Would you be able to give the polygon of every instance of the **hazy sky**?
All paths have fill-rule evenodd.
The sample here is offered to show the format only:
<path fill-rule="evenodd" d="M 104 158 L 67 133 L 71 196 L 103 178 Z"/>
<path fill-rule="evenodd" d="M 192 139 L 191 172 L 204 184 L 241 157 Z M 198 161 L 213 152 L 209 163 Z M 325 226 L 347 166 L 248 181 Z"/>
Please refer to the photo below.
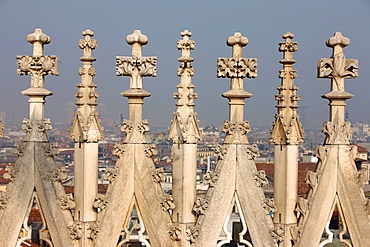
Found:
<path fill-rule="evenodd" d="M 77 70 L 82 64 L 79 58 L 83 52 L 78 46 L 78 42 L 82 37 L 81 32 L 88 28 L 95 32 L 95 38 L 98 42 L 98 48 L 93 52 L 97 60 L 93 65 L 97 70 L 95 81 L 98 86 L 99 97 L 98 102 L 106 106 L 107 116 L 117 121 L 121 112 L 127 117 L 127 99 L 122 97 L 119 93 L 129 88 L 129 78 L 115 76 L 115 56 L 120 55 L 131 56 L 131 48 L 125 41 L 125 37 L 136 29 L 140 29 L 150 40 L 143 50 L 143 56 L 157 56 L 157 78 L 144 78 L 143 88 L 153 94 L 144 101 L 144 118 L 148 119 L 151 126 L 169 126 L 175 106 L 175 101 L 172 96 L 179 81 L 177 76 L 178 58 L 181 53 L 176 47 L 177 40 L 181 39 L 180 32 L 186 29 L 192 31 L 196 46 L 192 54 L 195 59 L 193 65 L 195 72 L 193 79 L 198 98 L 195 102 L 201 126 L 214 123 L 218 128 L 228 116 L 228 101 L 220 96 L 229 89 L 229 79 L 218 79 L 216 69 L 217 57 L 231 57 L 231 48 L 226 45 L 225 40 L 237 31 L 249 38 L 249 44 L 244 49 L 244 57 L 256 57 L 258 61 L 258 77 L 254 79 L 245 79 L 245 90 L 253 93 L 253 97 L 246 101 L 245 118 L 251 122 L 252 127 L 271 126 L 276 112 L 274 96 L 280 83 L 277 72 L 283 67 L 279 62 L 283 55 L 278 50 L 278 43 L 284 40 L 281 37 L 287 30 L 295 34 L 294 41 L 298 42 L 298 51 L 293 55 L 297 62 L 294 67 L 299 72 L 295 82 L 299 89 L 298 93 L 301 97 L 300 106 L 305 106 L 305 110 L 301 112 L 302 118 L 317 126 L 328 119 L 328 101 L 321 98 L 330 88 L 330 79 L 317 79 L 317 61 L 323 57 L 331 57 L 332 49 L 325 46 L 325 41 L 338 30 L 351 39 L 351 45 L 345 49 L 346 57 L 359 59 L 359 78 L 346 81 L 346 90 L 356 96 L 348 102 L 347 108 L 351 121 L 370 122 L 369 96 L 370 92 L 370 2 L 366 0 L 321 0 L 299 1 L 294 0 L 256 1 L 184 1 L 163 0 L 141 1 L 25 1 L 0 0 L 0 32 L 2 36 L 0 48 L 0 80 L 1 86 L 0 111 L 17 111 L 22 118 L 28 116 L 28 105 L 27 98 L 19 93 L 30 86 L 30 76 L 17 76 L 16 55 L 32 55 L 32 46 L 25 39 L 26 35 L 34 32 L 34 28 L 42 28 L 43 32 L 51 37 L 51 43 L 45 46 L 45 54 L 59 56 L 59 77 L 46 75 L 45 86 L 55 94 L 47 98 L 46 107 L 46 117 L 51 118 L 52 122 L 67 122 L 67 102 L 76 102 L 75 94 L 80 78 Z"/>

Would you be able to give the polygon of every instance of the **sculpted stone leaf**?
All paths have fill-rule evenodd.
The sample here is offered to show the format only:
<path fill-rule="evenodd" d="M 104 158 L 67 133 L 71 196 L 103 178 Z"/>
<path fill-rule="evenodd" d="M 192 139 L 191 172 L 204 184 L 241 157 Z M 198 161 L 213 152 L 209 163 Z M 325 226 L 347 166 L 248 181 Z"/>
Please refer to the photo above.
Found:
<path fill-rule="evenodd" d="M 75 208 L 75 204 L 74 199 L 72 194 L 68 194 L 63 197 L 59 199 L 60 205 L 63 210 L 73 209 Z"/>
<path fill-rule="evenodd" d="M 163 200 L 161 203 L 162 207 L 162 210 L 165 211 L 173 210 L 175 207 L 175 205 L 173 201 L 173 196 L 171 195 L 167 195 Z"/>
<path fill-rule="evenodd" d="M 103 178 L 105 181 L 109 181 L 109 183 L 112 183 L 115 179 L 118 174 L 119 170 L 119 168 L 117 167 L 110 168 L 112 167 L 108 168 L 107 168 L 106 172 Z"/>
<path fill-rule="evenodd" d="M 155 144 L 150 144 L 152 145 L 146 145 L 145 149 L 144 150 L 146 157 L 150 157 L 158 155 L 158 152 Z"/>
<path fill-rule="evenodd" d="M 198 215 L 204 215 L 206 210 L 208 209 L 208 204 L 209 204 L 208 200 L 201 198 L 198 197 L 193 207 L 193 211 Z"/>
<path fill-rule="evenodd" d="M 83 226 L 82 222 L 75 222 L 74 224 L 68 227 L 69 232 L 70 234 L 70 238 L 73 240 L 77 240 L 82 238 L 83 232 Z"/>
<path fill-rule="evenodd" d="M 208 171 L 204 176 L 203 178 L 204 182 L 202 182 L 206 185 L 209 185 L 211 187 L 215 187 L 216 184 L 218 179 L 218 174 L 216 172 L 212 171 Z"/>
<path fill-rule="evenodd" d="M 181 239 L 181 226 L 171 226 L 170 236 L 173 241 L 180 241 Z"/>
<path fill-rule="evenodd" d="M 0 210 L 4 210 L 6 208 L 8 200 L 10 196 L 5 192 L 4 191 L 0 191 Z"/>
<path fill-rule="evenodd" d="M 199 231 L 196 227 L 190 226 L 188 228 L 187 226 L 186 233 L 186 240 L 190 242 L 191 244 L 196 243 L 196 240 L 199 235 Z"/>
<path fill-rule="evenodd" d="M 272 211 L 272 213 L 276 211 L 277 210 L 274 200 L 274 198 L 266 198 L 263 202 L 263 208 L 266 214 L 270 214 Z"/>
<path fill-rule="evenodd" d="M 163 167 L 161 168 L 156 169 L 152 175 L 153 179 L 154 182 L 159 183 L 164 182 L 166 178 L 165 174 L 164 173 L 164 169 Z"/>
<path fill-rule="evenodd" d="M 264 187 L 268 185 L 268 182 L 269 184 L 267 177 L 266 179 L 266 174 L 264 170 L 260 170 L 255 173 L 255 177 L 254 177 L 258 187 Z"/>
<path fill-rule="evenodd" d="M 94 208 L 102 210 L 105 209 L 108 204 L 108 200 L 107 196 L 102 194 L 98 194 L 96 197 L 96 198 L 93 205 Z"/>

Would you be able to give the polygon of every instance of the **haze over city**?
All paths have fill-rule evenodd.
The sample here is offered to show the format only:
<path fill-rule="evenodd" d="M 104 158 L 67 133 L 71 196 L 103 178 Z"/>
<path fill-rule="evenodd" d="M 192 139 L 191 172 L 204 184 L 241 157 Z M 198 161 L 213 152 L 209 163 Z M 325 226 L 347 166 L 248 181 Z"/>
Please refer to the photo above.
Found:
<path fill-rule="evenodd" d="M 321 126 L 328 118 L 328 110 L 327 101 L 320 98 L 330 90 L 330 79 L 317 79 L 317 61 L 323 57 L 330 57 L 332 49 L 326 47 L 325 42 L 337 31 L 341 31 L 343 35 L 351 39 L 351 44 L 343 50 L 347 58 L 355 58 L 359 60 L 359 78 L 345 81 L 346 91 L 354 94 L 355 98 L 348 101 L 347 111 L 352 122 L 370 122 L 370 110 L 367 106 L 370 89 L 370 28 L 370 4 L 367 0 L 342 1 L 245 1 L 90 1 L 19 1 L 1 0 L 0 5 L 0 31 L 2 35 L 0 50 L 0 77 L 2 88 L 0 100 L 0 111 L 15 111 L 20 119 L 28 116 L 28 108 L 27 97 L 21 95 L 21 91 L 29 87 L 30 77 L 16 75 L 16 55 L 32 55 L 32 46 L 25 39 L 26 35 L 34 32 L 34 28 L 41 28 L 51 39 L 51 43 L 45 46 L 45 54 L 59 56 L 59 76 L 45 76 L 45 87 L 55 94 L 46 99 L 46 116 L 54 122 L 70 123 L 67 114 L 67 102 L 76 102 L 75 94 L 80 78 L 77 71 L 81 64 L 79 57 L 83 55 L 77 43 L 82 37 L 81 32 L 88 28 L 94 31 L 98 46 L 93 55 L 97 60 L 93 65 L 97 70 L 95 81 L 99 95 L 98 102 L 105 106 L 107 117 L 117 122 L 121 113 L 127 116 L 127 99 L 123 98 L 119 93 L 129 88 L 129 78 L 115 76 L 115 56 L 131 56 L 131 47 L 125 42 L 125 37 L 136 29 L 140 29 L 149 39 L 149 43 L 143 49 L 143 56 L 157 56 L 157 78 L 144 78 L 143 87 L 153 95 L 144 101 L 144 118 L 148 119 L 151 126 L 169 126 L 175 106 L 175 101 L 172 96 L 178 83 L 177 68 L 180 64 L 177 60 L 181 53 L 176 47 L 177 40 L 181 38 L 180 32 L 187 28 L 192 32 L 195 43 L 195 49 L 191 54 L 194 59 L 193 65 L 195 72 L 193 80 L 197 97 L 195 110 L 198 114 L 201 126 L 213 124 L 219 127 L 228 116 L 228 101 L 220 96 L 229 89 L 229 79 L 216 79 L 216 65 L 218 57 L 231 57 L 231 48 L 226 45 L 226 39 L 236 32 L 240 32 L 249 39 L 249 45 L 243 49 L 243 57 L 256 57 L 258 61 L 258 77 L 254 79 L 246 79 L 244 88 L 254 96 L 246 101 L 245 119 L 250 121 L 252 127 L 269 127 L 274 120 L 276 88 L 281 84 L 278 75 L 283 66 L 278 61 L 282 59 L 282 53 L 278 51 L 278 44 L 284 40 L 280 37 L 288 31 L 295 34 L 294 42 L 298 42 L 298 51 L 293 55 L 297 62 L 294 66 L 298 74 L 295 83 L 299 88 L 302 122 L 310 127 Z"/>

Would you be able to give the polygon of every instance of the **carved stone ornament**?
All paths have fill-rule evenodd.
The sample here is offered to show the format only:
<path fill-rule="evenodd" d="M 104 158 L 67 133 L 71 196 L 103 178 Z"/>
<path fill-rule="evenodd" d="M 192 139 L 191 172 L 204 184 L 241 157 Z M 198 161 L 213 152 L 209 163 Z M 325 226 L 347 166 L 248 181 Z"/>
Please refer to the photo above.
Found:
<path fill-rule="evenodd" d="M 258 187 L 264 187 L 268 186 L 269 183 L 267 177 L 266 179 L 266 174 L 264 170 L 260 170 L 255 173 L 254 178 Z"/>
<path fill-rule="evenodd" d="M 246 148 L 247 156 L 249 160 L 255 160 L 255 158 L 259 156 L 259 150 L 256 144 L 252 144 L 254 145 L 248 145 Z"/>
<path fill-rule="evenodd" d="M 186 240 L 190 242 L 191 244 L 196 243 L 196 240 L 199 235 L 199 231 L 196 227 L 190 226 L 186 228 Z"/>
<path fill-rule="evenodd" d="M 245 135 L 251 131 L 251 130 L 250 126 L 249 121 L 244 121 L 244 122 L 239 124 L 239 130 L 241 134 L 241 135 Z"/>
<path fill-rule="evenodd" d="M 13 151 L 13 153 L 19 157 L 21 157 L 25 154 L 24 153 L 26 147 L 26 143 L 22 141 L 21 141 L 15 144 L 15 146 L 16 147 Z"/>
<path fill-rule="evenodd" d="M 204 185 L 209 185 L 209 187 L 215 187 L 216 184 L 218 179 L 218 173 L 217 173 L 214 171 L 209 171 L 204 175 L 203 180 Z"/>
<path fill-rule="evenodd" d="M 128 120 L 124 119 L 126 120 L 123 120 L 121 128 L 121 131 L 127 134 L 127 135 L 131 133 L 133 129 L 134 126 L 133 125 L 132 121 Z"/>
<path fill-rule="evenodd" d="M 70 234 L 70 238 L 73 240 L 78 240 L 82 238 L 83 234 L 83 226 L 82 222 L 75 222 L 74 224 L 68 227 L 69 232 Z"/>
<path fill-rule="evenodd" d="M 181 226 L 171 226 L 170 236 L 173 241 L 180 241 L 181 239 L 181 235 L 182 229 L 181 231 Z"/>
<path fill-rule="evenodd" d="M 164 168 L 159 168 L 157 169 L 156 169 L 152 175 L 153 179 L 154 182 L 159 183 L 164 182 L 166 178 L 165 174 L 164 173 Z"/>
<path fill-rule="evenodd" d="M 308 200 L 303 198 L 299 197 L 296 206 L 295 210 L 297 218 L 298 219 L 301 221 L 303 221 L 307 214 L 309 210 L 309 204 Z"/>
<path fill-rule="evenodd" d="M 204 215 L 206 210 L 208 209 L 209 202 L 208 201 L 208 200 L 201 198 L 198 197 L 193 207 L 193 211 L 198 215 Z"/>
<path fill-rule="evenodd" d="M 297 42 L 281 42 L 279 47 L 279 51 L 282 52 L 295 52 L 299 49 L 298 48 Z"/>
<path fill-rule="evenodd" d="M 228 135 L 233 135 L 236 128 L 236 124 L 227 120 L 225 120 L 222 127 L 221 131 L 227 134 Z"/>
<path fill-rule="evenodd" d="M 0 191 L 0 210 L 4 210 L 6 208 L 8 200 L 10 196 L 5 192 L 4 191 Z"/>
<path fill-rule="evenodd" d="M 119 168 L 117 167 L 109 167 L 111 168 L 107 168 L 106 172 L 103 178 L 105 181 L 109 181 L 109 183 L 112 183 L 115 179 L 118 174 L 119 170 Z"/>
<path fill-rule="evenodd" d="M 279 243 L 283 241 L 284 239 L 284 234 L 285 236 L 284 229 L 280 227 L 274 227 L 272 231 L 272 237 L 275 243 Z"/>
<path fill-rule="evenodd" d="M 46 153 L 44 153 L 46 157 L 53 157 L 58 155 L 59 153 L 59 149 L 57 147 L 59 146 L 55 143 L 46 143 L 41 146 L 44 148 L 45 152 Z"/>
<path fill-rule="evenodd" d="M 46 74 L 58 75 L 58 59 L 55 55 L 49 56 L 40 55 L 42 56 L 17 56 L 17 60 L 18 65 L 17 74 L 20 75 L 26 75 L 30 74 L 32 77 L 31 84 L 31 88 L 44 88 L 43 76 L 48 75 Z"/>
<path fill-rule="evenodd" d="M 162 202 L 161 201 L 162 209 L 163 211 L 167 211 L 172 210 L 175 208 L 174 200 L 172 195 L 166 195 Z"/>
<path fill-rule="evenodd" d="M 327 157 L 327 150 L 325 146 L 319 146 L 315 148 L 314 156 L 318 158 L 322 163 L 324 163 Z"/>
<path fill-rule="evenodd" d="M 316 187 L 319 181 L 319 177 L 317 173 L 313 172 L 314 171 L 307 170 L 306 177 L 305 176 L 305 181 L 313 190 Z"/>
<path fill-rule="evenodd" d="M 115 144 L 114 150 L 113 150 L 112 154 L 116 156 L 121 157 L 123 156 L 125 151 L 126 151 L 126 145 L 124 144 Z"/>
<path fill-rule="evenodd" d="M 137 127 L 140 133 L 144 134 L 145 133 L 150 131 L 150 129 L 149 125 L 148 120 L 144 119 L 146 120 L 144 120 L 140 123 L 139 123 Z"/>
<path fill-rule="evenodd" d="M 65 166 L 61 166 L 59 167 L 58 167 L 56 171 L 53 174 L 52 180 L 55 182 L 60 181 L 58 182 L 62 182 L 68 178 L 68 176 L 67 171 Z"/>
<path fill-rule="evenodd" d="M 150 144 L 152 145 L 146 145 L 144 150 L 146 157 L 147 157 L 151 158 L 150 157 L 158 155 L 158 152 L 155 144 Z"/>
<path fill-rule="evenodd" d="M 4 179 L 8 179 L 10 182 L 14 182 L 16 177 L 16 175 L 18 172 L 18 168 L 17 168 L 14 166 L 7 166 L 5 169 L 6 173 L 4 173 L 3 177 Z"/>
<path fill-rule="evenodd" d="M 93 206 L 94 208 L 102 210 L 106 208 L 108 204 L 108 198 L 107 196 L 102 194 L 98 194 L 95 199 Z"/>
<path fill-rule="evenodd" d="M 214 151 L 215 155 L 219 158 L 217 159 L 223 160 L 225 157 L 227 153 L 227 148 L 220 145 L 217 145 L 215 149 L 214 147 Z"/>
<path fill-rule="evenodd" d="M 224 77 L 233 78 L 253 78 L 257 77 L 257 59 L 255 58 L 218 58 L 217 65 L 218 63 L 218 67 L 217 76 L 219 77 L 226 78 Z"/>
<path fill-rule="evenodd" d="M 142 81 L 141 77 L 146 76 L 156 77 L 156 57 L 116 57 L 116 76 L 133 76 L 130 85 L 130 89 L 142 89 Z"/>
<path fill-rule="evenodd" d="M 325 144 L 349 144 L 349 138 L 352 132 L 350 125 L 350 122 L 344 122 L 344 123 L 340 125 L 336 124 L 333 122 L 328 121 L 324 123 L 324 126 L 322 132 L 326 135 Z"/>
<path fill-rule="evenodd" d="M 68 194 L 59 199 L 60 205 L 63 210 L 68 210 L 73 209 L 75 208 L 75 204 L 74 199 L 72 194 Z"/>
<path fill-rule="evenodd" d="M 87 223 L 87 233 L 86 231 L 87 235 L 87 238 L 91 240 L 94 240 L 99 232 L 99 230 L 98 226 L 92 223 Z"/>
<path fill-rule="evenodd" d="M 49 118 L 47 118 L 41 121 L 37 122 L 37 127 L 39 132 L 43 132 L 50 131 L 52 129 L 51 122 Z"/>
<path fill-rule="evenodd" d="M 270 214 L 271 212 L 275 212 L 277 210 L 274 200 L 274 198 L 266 198 L 263 202 L 263 208 L 266 214 Z"/>
<path fill-rule="evenodd" d="M 23 118 L 21 129 L 24 131 L 29 132 L 31 132 L 33 128 L 33 123 L 29 120 L 31 119 L 25 118 Z"/>

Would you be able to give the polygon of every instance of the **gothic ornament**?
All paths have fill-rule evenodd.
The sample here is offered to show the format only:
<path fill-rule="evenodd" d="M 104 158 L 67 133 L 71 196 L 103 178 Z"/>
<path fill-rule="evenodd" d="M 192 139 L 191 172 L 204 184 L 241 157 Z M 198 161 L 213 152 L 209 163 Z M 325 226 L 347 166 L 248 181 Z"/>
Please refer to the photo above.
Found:
<path fill-rule="evenodd" d="M 182 234 L 181 226 L 171 226 L 170 236 L 173 241 L 180 241 L 181 239 L 181 232 Z"/>
<path fill-rule="evenodd" d="M 173 201 L 173 197 L 172 195 L 168 195 L 164 197 L 163 202 L 161 202 L 162 208 L 163 211 L 167 211 L 172 210 L 175 208 L 175 205 Z"/>
<path fill-rule="evenodd" d="M 199 235 L 199 231 L 196 227 L 190 226 L 186 228 L 186 240 L 190 242 L 190 244 L 192 244 L 196 243 L 196 240 Z"/>
<path fill-rule="evenodd" d="M 72 194 L 68 194 L 59 199 L 60 205 L 63 210 L 68 210 L 73 209 L 75 208 L 75 204 L 74 199 Z"/>
<path fill-rule="evenodd" d="M 198 215 L 202 215 L 206 213 L 205 212 L 208 208 L 208 204 L 209 204 L 208 200 L 201 198 L 198 197 L 193 207 L 193 211 Z"/>
<path fill-rule="evenodd" d="M 159 168 L 157 169 L 156 169 L 152 175 L 153 179 L 154 182 L 159 183 L 164 182 L 166 178 L 165 174 L 164 173 L 164 168 Z"/>
<path fill-rule="evenodd" d="M 267 177 L 266 179 L 266 174 L 264 170 L 260 170 L 256 172 L 254 177 L 258 187 L 266 187 L 269 183 Z"/>
<path fill-rule="evenodd" d="M 8 200 L 10 196 L 5 192 L 4 191 L 0 191 L 0 210 L 4 210 L 6 208 Z"/>
<path fill-rule="evenodd" d="M 215 187 L 216 184 L 218 179 L 218 174 L 214 171 L 209 171 L 204 175 L 203 179 L 204 181 L 203 180 L 204 185 L 209 185 L 209 187 Z"/>
<path fill-rule="evenodd" d="M 74 224 L 68 227 L 69 232 L 70 234 L 70 238 L 73 240 L 78 240 L 82 238 L 83 232 L 83 226 L 82 222 L 75 222 Z"/>
<path fill-rule="evenodd" d="M 119 168 L 118 167 L 114 167 L 112 168 L 107 168 L 106 172 L 103 179 L 108 182 L 111 183 L 114 181 L 118 174 L 119 170 Z"/>
<path fill-rule="evenodd" d="M 116 156 L 121 157 L 123 156 L 125 151 L 126 151 L 126 145 L 124 144 L 115 144 L 114 149 L 112 153 L 112 154 Z"/>
<path fill-rule="evenodd" d="M 158 152 L 155 144 L 150 144 L 152 145 L 146 145 L 146 146 L 144 150 L 146 157 L 152 158 L 150 157 L 158 155 Z"/>
<path fill-rule="evenodd" d="M 104 210 L 108 204 L 108 198 L 107 196 L 102 194 L 98 194 L 96 197 L 96 198 L 94 202 L 93 207 L 100 210 Z"/>

